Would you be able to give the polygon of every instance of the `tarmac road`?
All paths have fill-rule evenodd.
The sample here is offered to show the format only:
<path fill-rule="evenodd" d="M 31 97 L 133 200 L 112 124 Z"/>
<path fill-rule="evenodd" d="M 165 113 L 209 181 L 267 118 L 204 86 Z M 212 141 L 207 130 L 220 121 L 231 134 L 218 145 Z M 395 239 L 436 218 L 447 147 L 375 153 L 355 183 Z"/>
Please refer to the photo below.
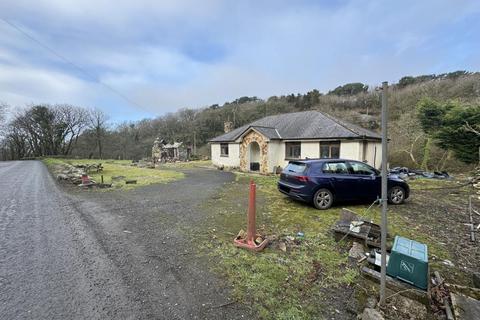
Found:
<path fill-rule="evenodd" d="M 196 208 L 203 200 L 214 195 L 222 184 L 233 179 L 230 173 L 200 169 L 188 173 L 185 179 L 165 185 L 155 185 L 128 192 L 67 192 L 55 182 L 43 164 L 37 160 L 16 162 L 0 162 L 0 319 L 237 319 L 248 316 L 248 311 L 240 305 L 230 303 L 227 290 L 221 281 L 208 271 L 205 261 L 197 257 L 184 231 L 202 219 L 202 213 Z"/>

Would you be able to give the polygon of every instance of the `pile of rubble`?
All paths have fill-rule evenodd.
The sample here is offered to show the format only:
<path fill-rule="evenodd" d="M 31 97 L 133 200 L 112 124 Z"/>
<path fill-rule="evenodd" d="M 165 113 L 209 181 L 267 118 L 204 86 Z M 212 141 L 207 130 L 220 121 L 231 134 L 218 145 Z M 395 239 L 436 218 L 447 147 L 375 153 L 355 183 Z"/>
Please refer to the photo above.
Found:
<path fill-rule="evenodd" d="M 77 185 L 82 183 L 82 175 L 85 174 L 85 168 L 80 167 L 68 164 L 65 163 L 60 166 L 59 166 L 54 169 L 56 174 L 57 179 L 60 180 L 70 182 Z"/>
<path fill-rule="evenodd" d="M 85 174 L 87 174 L 91 172 L 95 172 L 98 173 L 103 171 L 103 167 L 101 163 L 97 163 L 99 164 L 78 164 L 72 165 L 76 168 L 82 169 L 83 170 Z"/>
<path fill-rule="evenodd" d="M 430 172 L 418 169 L 412 169 L 405 167 L 396 167 L 389 170 L 390 174 L 395 174 L 399 176 L 399 177 L 403 179 L 410 178 L 416 178 L 443 179 L 448 179 L 452 177 L 445 171 L 440 171 L 442 172 L 436 171 Z"/>
<path fill-rule="evenodd" d="M 108 188 L 112 185 L 103 183 L 103 176 L 100 184 L 90 178 L 87 174 L 91 172 L 96 172 L 98 173 L 103 171 L 103 167 L 101 163 L 97 164 L 76 164 L 72 165 L 67 163 L 63 163 L 63 164 L 55 166 L 53 170 L 58 180 L 64 181 L 78 186 L 89 187 L 93 186 L 101 188 Z"/>

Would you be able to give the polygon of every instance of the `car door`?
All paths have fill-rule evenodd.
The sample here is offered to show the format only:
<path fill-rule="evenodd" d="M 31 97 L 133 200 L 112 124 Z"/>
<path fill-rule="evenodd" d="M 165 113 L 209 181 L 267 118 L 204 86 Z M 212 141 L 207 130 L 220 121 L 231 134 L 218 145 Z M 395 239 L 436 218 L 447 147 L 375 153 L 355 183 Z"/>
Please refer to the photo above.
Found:
<path fill-rule="evenodd" d="M 328 179 L 333 189 L 334 197 L 338 200 L 349 200 L 354 199 L 355 195 L 355 190 L 356 186 L 355 181 L 355 177 L 349 174 L 348 164 L 344 161 L 328 161 L 323 164 L 322 170 L 324 177 Z"/>
<path fill-rule="evenodd" d="M 354 177 L 357 188 L 358 200 L 366 199 L 375 199 L 379 196 L 381 188 L 381 178 L 376 170 L 370 166 L 364 163 L 356 161 L 350 161 L 348 162 L 351 175 Z"/>

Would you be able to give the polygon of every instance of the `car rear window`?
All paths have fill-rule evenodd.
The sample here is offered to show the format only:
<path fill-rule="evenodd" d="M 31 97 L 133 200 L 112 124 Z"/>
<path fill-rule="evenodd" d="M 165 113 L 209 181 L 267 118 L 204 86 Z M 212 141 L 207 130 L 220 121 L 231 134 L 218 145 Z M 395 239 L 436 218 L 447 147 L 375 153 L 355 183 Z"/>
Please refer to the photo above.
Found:
<path fill-rule="evenodd" d="M 290 162 L 285 169 L 287 171 L 297 173 L 301 173 L 305 172 L 306 168 L 307 167 L 305 163 L 297 162 Z"/>

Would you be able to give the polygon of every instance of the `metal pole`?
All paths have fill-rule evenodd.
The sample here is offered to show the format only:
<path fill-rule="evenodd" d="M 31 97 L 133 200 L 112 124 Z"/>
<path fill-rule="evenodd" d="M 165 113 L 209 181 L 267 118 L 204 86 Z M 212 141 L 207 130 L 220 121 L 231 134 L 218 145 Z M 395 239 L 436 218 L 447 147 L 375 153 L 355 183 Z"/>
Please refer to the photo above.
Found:
<path fill-rule="evenodd" d="M 387 131 L 388 111 L 387 100 L 388 82 L 383 82 L 382 87 L 382 117 L 381 121 L 382 133 L 382 147 L 381 180 L 381 197 L 382 203 L 381 226 L 381 269 L 380 292 L 380 306 L 384 306 L 385 300 L 386 270 L 386 246 L 387 224 L 387 190 L 388 172 L 387 168 L 388 158 L 388 136 Z"/>
<path fill-rule="evenodd" d="M 253 245 L 255 245 L 256 230 L 256 186 L 253 180 L 253 178 L 250 182 L 249 206 L 248 210 L 247 233 L 247 243 Z"/>

